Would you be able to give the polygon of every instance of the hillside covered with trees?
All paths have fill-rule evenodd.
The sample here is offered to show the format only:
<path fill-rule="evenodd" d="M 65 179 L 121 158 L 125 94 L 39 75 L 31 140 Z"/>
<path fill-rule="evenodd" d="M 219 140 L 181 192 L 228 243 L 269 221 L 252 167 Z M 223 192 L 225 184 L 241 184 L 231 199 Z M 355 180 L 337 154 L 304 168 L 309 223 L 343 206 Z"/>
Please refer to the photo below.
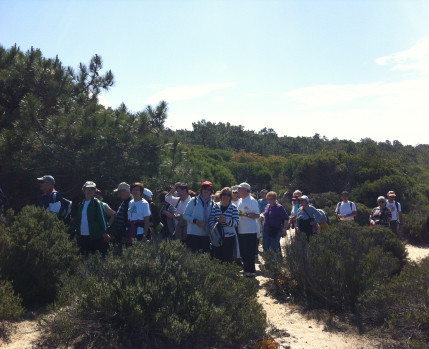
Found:
<path fill-rule="evenodd" d="M 337 139 L 329 140 L 317 134 L 312 137 L 279 137 L 272 128 L 257 131 L 245 130 L 243 126 L 202 121 L 194 122 L 192 130 L 172 130 L 165 127 L 168 109 L 167 102 L 162 101 L 156 106 L 147 106 L 143 111 L 131 113 L 123 103 L 116 109 L 106 108 L 98 102 L 98 96 L 113 86 L 115 78 L 110 70 L 104 71 L 101 56 L 95 55 L 87 65 L 81 63 L 77 69 L 63 66 L 59 58 L 45 58 L 40 50 L 32 49 L 24 53 L 17 46 L 0 49 L 0 185 L 9 197 L 11 207 L 18 209 L 27 204 L 36 203 L 40 195 L 35 178 L 48 173 L 56 178 L 58 190 L 74 201 L 81 199 L 81 185 L 88 179 L 94 180 L 105 192 L 106 199 L 116 202 L 110 191 L 120 182 L 141 180 L 155 192 L 167 188 L 176 181 L 185 181 L 195 188 L 204 179 L 212 180 L 217 190 L 247 180 L 255 191 L 265 188 L 284 193 L 298 188 L 307 194 L 338 193 L 344 190 L 351 191 L 352 200 L 373 208 L 377 196 L 386 194 L 388 190 L 394 190 L 406 213 L 415 212 L 422 218 L 427 213 L 429 186 L 429 145 L 409 146 L 394 140 L 379 143 L 367 138 L 357 142 Z M 321 206 L 328 206 L 338 199 L 331 194 L 332 202 L 323 202 Z"/>

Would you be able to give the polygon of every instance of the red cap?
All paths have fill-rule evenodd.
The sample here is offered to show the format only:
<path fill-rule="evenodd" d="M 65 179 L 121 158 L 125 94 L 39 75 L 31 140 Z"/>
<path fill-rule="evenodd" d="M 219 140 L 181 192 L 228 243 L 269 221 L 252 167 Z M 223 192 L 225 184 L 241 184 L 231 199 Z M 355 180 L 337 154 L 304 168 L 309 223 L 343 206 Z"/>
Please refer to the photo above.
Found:
<path fill-rule="evenodd" d="M 201 186 L 201 187 L 206 186 L 214 187 L 213 186 L 213 185 L 210 181 L 206 181 L 202 183 Z"/>

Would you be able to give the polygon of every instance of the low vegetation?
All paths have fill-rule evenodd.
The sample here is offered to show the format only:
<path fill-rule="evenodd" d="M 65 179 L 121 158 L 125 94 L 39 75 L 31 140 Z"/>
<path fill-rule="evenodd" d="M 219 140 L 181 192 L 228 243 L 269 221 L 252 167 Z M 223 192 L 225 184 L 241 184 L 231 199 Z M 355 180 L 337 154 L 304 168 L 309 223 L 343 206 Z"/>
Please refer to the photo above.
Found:
<path fill-rule="evenodd" d="M 82 347 L 113 348 L 122 347 L 137 348 L 176 347 L 199 348 L 239 346 L 263 337 L 267 325 L 266 316 L 256 298 L 257 288 L 253 281 L 239 275 L 237 266 L 222 264 L 206 255 L 189 253 L 181 243 L 175 242 L 170 244 L 164 243 L 158 246 L 154 244 L 138 244 L 124 251 L 121 257 L 109 255 L 104 259 L 99 256 L 93 256 L 81 265 L 76 275 L 66 280 L 52 314 L 43 319 L 44 328 L 50 333 L 50 344 L 56 346 L 73 344 Z"/>

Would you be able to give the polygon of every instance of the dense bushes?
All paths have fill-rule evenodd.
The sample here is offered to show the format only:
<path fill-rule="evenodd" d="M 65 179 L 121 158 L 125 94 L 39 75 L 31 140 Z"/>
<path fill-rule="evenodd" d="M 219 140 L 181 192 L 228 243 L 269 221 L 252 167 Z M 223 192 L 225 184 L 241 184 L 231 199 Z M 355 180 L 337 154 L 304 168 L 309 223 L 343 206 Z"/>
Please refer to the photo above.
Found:
<path fill-rule="evenodd" d="M 290 272 L 293 279 L 297 282 L 296 295 L 306 300 L 307 304 L 311 306 L 321 306 L 344 310 L 353 310 L 358 303 L 362 294 L 376 285 L 383 282 L 396 273 L 398 273 L 405 262 L 406 255 L 405 248 L 390 230 L 380 227 L 369 228 L 360 226 L 352 222 L 343 222 L 330 227 L 330 231 L 313 236 L 309 244 L 301 237 L 294 238 L 291 244 L 286 246 L 286 267 Z"/>
<path fill-rule="evenodd" d="M 249 339 L 261 337 L 264 333 L 266 325 L 266 317 L 256 299 L 257 287 L 253 281 L 239 276 L 237 266 L 222 264 L 206 255 L 192 254 L 178 242 L 168 244 L 138 244 L 126 250 L 121 257 L 108 255 L 105 259 L 95 256 L 91 257 L 80 267 L 76 276 L 69 279 L 62 290 L 54 314 L 45 318 L 44 323 L 45 327 L 51 334 L 52 345 L 80 345 L 86 347 L 123 347 L 142 348 L 165 347 L 222 347 L 247 343 Z"/>
<path fill-rule="evenodd" d="M 393 337 L 411 346 L 411 348 L 427 348 L 429 344 L 429 258 L 427 258 L 419 263 L 411 263 L 404 267 L 399 276 L 395 276 L 389 283 L 379 284 L 377 288 L 367 293 L 362 298 L 362 309 L 363 319 L 368 326 L 379 325 L 384 324 L 384 328 L 393 335 Z"/>
<path fill-rule="evenodd" d="M 23 310 L 21 303 L 22 301 L 20 296 L 16 295 L 11 283 L 4 280 L 0 280 L 0 321 L 5 320 L 9 320 L 17 318 L 22 314 Z"/>
<path fill-rule="evenodd" d="M 78 259 L 77 248 L 66 232 L 66 226 L 53 214 L 43 209 L 32 206 L 26 206 L 16 217 L 11 210 L 0 220 L 0 261 L 2 275 L 4 279 L 13 281 L 14 290 L 22 296 L 24 305 L 28 307 L 47 304 L 55 299 L 57 289 L 61 276 L 68 273 L 76 266 Z"/>

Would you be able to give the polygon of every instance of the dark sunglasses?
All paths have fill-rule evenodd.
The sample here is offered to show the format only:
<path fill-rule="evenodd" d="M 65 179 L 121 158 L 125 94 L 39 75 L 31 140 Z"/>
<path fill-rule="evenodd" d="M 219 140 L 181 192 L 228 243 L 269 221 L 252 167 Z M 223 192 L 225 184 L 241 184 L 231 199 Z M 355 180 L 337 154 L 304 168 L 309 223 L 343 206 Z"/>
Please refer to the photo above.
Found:
<path fill-rule="evenodd" d="M 386 201 L 382 200 L 380 201 L 377 202 L 379 203 L 386 203 Z"/>
<path fill-rule="evenodd" d="M 213 189 L 209 186 L 204 186 L 203 185 L 202 190 L 211 190 Z"/>

